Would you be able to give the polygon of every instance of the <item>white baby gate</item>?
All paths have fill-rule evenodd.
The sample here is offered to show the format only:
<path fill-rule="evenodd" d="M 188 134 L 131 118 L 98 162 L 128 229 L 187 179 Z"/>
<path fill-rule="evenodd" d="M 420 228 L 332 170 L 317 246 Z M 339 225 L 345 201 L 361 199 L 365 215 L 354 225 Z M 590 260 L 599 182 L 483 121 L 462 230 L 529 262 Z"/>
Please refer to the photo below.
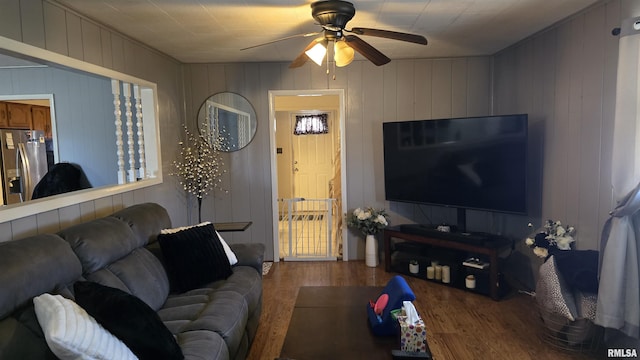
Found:
<path fill-rule="evenodd" d="M 280 257 L 286 261 L 323 260 L 337 260 L 333 253 L 332 245 L 333 223 L 334 219 L 333 208 L 334 199 L 316 199 L 292 198 L 290 199 L 278 199 L 279 205 L 279 235 Z"/>

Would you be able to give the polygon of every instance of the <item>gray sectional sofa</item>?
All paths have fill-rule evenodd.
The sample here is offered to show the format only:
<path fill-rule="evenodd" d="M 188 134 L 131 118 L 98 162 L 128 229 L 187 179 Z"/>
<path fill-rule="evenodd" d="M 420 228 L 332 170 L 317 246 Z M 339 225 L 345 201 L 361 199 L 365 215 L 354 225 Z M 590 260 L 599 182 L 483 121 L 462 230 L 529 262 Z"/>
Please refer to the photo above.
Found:
<path fill-rule="evenodd" d="M 163 264 L 162 252 L 156 240 L 160 230 L 171 227 L 171 221 L 165 209 L 158 204 L 146 203 L 128 207 L 109 216 L 73 226 L 54 234 L 44 234 L 0 244 L 0 359 L 56 359 L 48 347 L 34 311 L 33 298 L 44 293 L 58 294 L 74 300 L 73 284 L 82 279 L 120 289 L 141 299 L 154 310 L 176 339 L 186 359 L 245 359 L 256 332 L 262 305 L 262 268 L 264 244 L 229 244 L 239 261 L 232 268 L 232 274 L 227 279 L 215 281 L 183 293 L 171 293 L 167 272 Z"/>

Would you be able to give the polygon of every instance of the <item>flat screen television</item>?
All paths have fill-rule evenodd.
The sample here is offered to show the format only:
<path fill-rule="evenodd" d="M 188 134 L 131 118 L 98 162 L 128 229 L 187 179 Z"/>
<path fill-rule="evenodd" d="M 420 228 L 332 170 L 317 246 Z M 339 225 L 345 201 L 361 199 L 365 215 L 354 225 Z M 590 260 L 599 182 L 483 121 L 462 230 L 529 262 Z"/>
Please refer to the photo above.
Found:
<path fill-rule="evenodd" d="M 385 194 L 387 200 L 454 207 L 460 209 L 476 209 L 497 212 L 527 214 L 527 144 L 528 116 L 524 114 L 510 115 L 393 122 L 383 123 Z"/>

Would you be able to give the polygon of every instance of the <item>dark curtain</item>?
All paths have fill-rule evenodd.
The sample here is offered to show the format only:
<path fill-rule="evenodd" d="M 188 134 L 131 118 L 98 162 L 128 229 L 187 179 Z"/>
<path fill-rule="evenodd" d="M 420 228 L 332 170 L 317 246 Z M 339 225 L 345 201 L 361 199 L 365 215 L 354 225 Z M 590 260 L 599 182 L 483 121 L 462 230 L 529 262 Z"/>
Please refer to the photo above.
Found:
<path fill-rule="evenodd" d="M 321 134 L 325 134 L 329 132 L 328 125 L 328 114 L 324 114 L 310 115 L 296 115 L 296 121 L 294 129 L 294 135 Z"/>

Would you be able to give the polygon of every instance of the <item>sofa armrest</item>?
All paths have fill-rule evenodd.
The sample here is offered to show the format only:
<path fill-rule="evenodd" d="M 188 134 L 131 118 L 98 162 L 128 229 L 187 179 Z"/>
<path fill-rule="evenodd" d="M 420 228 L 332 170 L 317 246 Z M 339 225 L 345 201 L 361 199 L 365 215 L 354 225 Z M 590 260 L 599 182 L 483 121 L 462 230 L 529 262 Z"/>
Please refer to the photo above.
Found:
<path fill-rule="evenodd" d="M 264 244 L 260 243 L 240 243 L 236 244 L 229 244 L 229 246 L 235 254 L 239 262 L 234 266 L 250 266 L 256 269 L 258 273 L 262 274 L 262 264 L 264 260 L 264 256 L 265 248 Z"/>

